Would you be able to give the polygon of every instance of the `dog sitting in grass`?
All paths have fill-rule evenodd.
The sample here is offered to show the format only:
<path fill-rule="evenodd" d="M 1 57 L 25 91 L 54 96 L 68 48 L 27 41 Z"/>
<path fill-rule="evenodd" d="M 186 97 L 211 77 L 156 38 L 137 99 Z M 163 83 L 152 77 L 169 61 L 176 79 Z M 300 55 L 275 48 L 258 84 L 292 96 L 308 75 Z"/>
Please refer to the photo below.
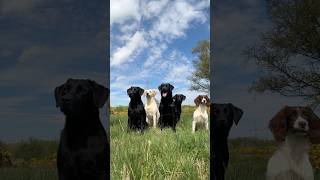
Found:
<path fill-rule="evenodd" d="M 210 100 L 207 95 L 200 95 L 196 98 L 194 99 L 194 103 L 195 103 L 197 107 L 193 114 L 192 129 L 192 131 L 194 134 L 197 129 L 197 126 L 200 124 L 205 124 L 206 131 L 207 130 L 209 130 L 209 126 L 207 110 L 207 106 L 211 105 L 210 104 Z"/>
<path fill-rule="evenodd" d="M 230 103 L 226 104 L 217 104 L 215 103 L 211 105 L 211 112 L 210 110 L 212 122 L 211 124 L 215 126 L 212 132 L 214 138 L 210 139 L 213 145 L 213 157 L 214 161 L 213 168 L 217 180 L 225 180 L 225 172 L 228 166 L 229 159 L 228 140 L 229 133 L 233 124 L 235 123 L 237 125 L 243 115 L 243 111 L 239 108 Z"/>
<path fill-rule="evenodd" d="M 144 91 L 145 90 L 139 87 L 129 87 L 131 88 L 127 89 L 127 93 L 130 98 L 130 102 L 128 108 L 128 129 L 132 130 L 136 130 L 140 132 L 143 132 L 145 128 L 146 129 L 148 125 L 146 121 L 146 114 L 143 103 L 141 99 L 142 94 L 143 96 Z"/>
<path fill-rule="evenodd" d="M 180 120 L 181 112 L 182 112 L 181 107 L 182 103 L 186 98 L 186 96 L 182 94 L 177 94 L 173 96 L 173 102 L 174 100 L 176 114 L 178 121 Z"/>
<path fill-rule="evenodd" d="M 105 129 L 100 121 L 99 114 L 99 108 L 103 107 L 109 96 L 109 89 L 102 86 L 91 80 L 72 79 L 68 79 L 67 82 L 56 88 L 54 94 L 55 94 L 56 106 L 59 107 L 66 117 L 65 120 L 65 126 L 61 132 L 59 146 L 57 154 L 57 165 L 59 180 L 98 180 L 107 179 L 109 176 L 109 153 L 110 153 L 108 140 Z"/>
<path fill-rule="evenodd" d="M 161 99 L 159 109 L 160 115 L 159 122 L 159 126 L 161 130 L 166 127 L 171 127 L 174 132 L 176 132 L 176 125 L 178 121 L 176 111 L 174 101 L 173 103 L 172 91 L 174 88 L 174 86 L 168 83 L 162 83 L 158 88 L 161 94 Z"/>
<path fill-rule="evenodd" d="M 148 89 L 150 90 L 145 90 L 144 92 L 145 98 L 146 96 L 147 101 L 145 105 L 146 116 L 147 116 L 146 120 L 149 125 L 152 124 L 155 129 L 157 126 L 160 115 L 157 103 L 155 97 L 157 93 L 157 90 L 153 89 Z"/>

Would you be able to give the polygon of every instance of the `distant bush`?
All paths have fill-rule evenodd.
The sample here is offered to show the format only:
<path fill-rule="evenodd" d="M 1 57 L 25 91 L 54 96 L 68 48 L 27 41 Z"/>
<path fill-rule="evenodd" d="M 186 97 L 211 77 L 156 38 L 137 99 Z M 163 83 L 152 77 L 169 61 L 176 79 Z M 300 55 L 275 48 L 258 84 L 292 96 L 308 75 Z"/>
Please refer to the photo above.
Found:
<path fill-rule="evenodd" d="M 58 144 L 54 141 L 41 140 L 32 138 L 30 138 L 30 139 L 26 141 L 22 141 L 16 144 L 16 145 L 13 150 L 13 156 L 18 159 L 22 159 L 28 161 L 35 158 L 38 159 L 43 159 L 48 157 L 55 153 L 56 153 Z"/>
<path fill-rule="evenodd" d="M 12 157 L 11 153 L 10 153 L 6 150 L 5 150 L 0 147 L 0 168 L 3 167 L 8 167 L 12 166 Z"/>

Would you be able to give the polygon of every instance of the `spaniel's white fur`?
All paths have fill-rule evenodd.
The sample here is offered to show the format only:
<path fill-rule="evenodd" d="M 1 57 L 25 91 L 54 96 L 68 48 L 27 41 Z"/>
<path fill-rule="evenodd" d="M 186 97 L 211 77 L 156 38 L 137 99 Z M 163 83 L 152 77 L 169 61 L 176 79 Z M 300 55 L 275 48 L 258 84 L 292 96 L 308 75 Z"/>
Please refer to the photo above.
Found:
<path fill-rule="evenodd" d="M 314 180 L 313 170 L 310 162 L 308 152 L 310 143 L 319 143 L 320 138 L 319 134 L 320 128 L 320 120 L 313 112 L 310 108 L 306 107 L 289 107 L 287 106 L 280 111 L 276 115 L 270 122 L 269 126 L 276 140 L 280 142 L 280 145 L 276 151 L 270 159 L 268 163 L 266 176 L 267 180 Z"/>
<path fill-rule="evenodd" d="M 197 125 L 201 123 L 204 123 L 207 130 L 209 130 L 208 118 L 207 109 L 208 104 L 209 106 L 210 101 L 208 97 L 209 96 L 203 95 L 199 95 L 194 101 L 197 107 L 193 114 L 192 129 L 193 134 L 196 130 Z"/>
<path fill-rule="evenodd" d="M 157 126 L 160 115 L 156 99 L 155 98 L 157 92 L 158 91 L 154 89 L 144 90 L 144 94 L 146 97 L 147 101 L 145 105 L 146 116 L 146 120 L 148 124 L 152 124 L 155 129 Z"/>

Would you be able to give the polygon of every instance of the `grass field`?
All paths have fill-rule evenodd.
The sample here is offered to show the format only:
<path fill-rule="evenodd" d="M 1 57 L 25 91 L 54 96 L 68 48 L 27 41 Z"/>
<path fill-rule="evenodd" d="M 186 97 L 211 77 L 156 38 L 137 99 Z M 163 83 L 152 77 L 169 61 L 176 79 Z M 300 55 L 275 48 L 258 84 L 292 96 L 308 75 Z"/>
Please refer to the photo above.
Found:
<path fill-rule="evenodd" d="M 151 128 L 143 134 L 133 133 L 126 133 L 127 120 L 126 115 L 126 107 L 116 108 L 112 108 L 111 123 L 111 174 L 112 180 L 125 179 L 133 179 L 138 180 L 143 179 L 209 179 L 209 133 L 203 129 L 195 134 L 191 134 L 191 118 L 194 107 L 187 106 L 183 107 L 182 121 L 179 122 L 177 132 L 173 133 L 171 129 L 167 129 L 162 132 L 160 130 Z M 57 141 L 51 140 L 30 139 L 16 143 L 1 143 L 0 141 L 0 180 L 57 180 L 56 159 Z M 250 138 L 239 138 L 229 140 L 230 158 L 230 162 L 226 176 L 226 180 L 264 180 L 267 162 L 270 157 L 276 149 L 276 144 L 271 140 L 262 140 Z M 312 165 L 315 171 L 315 180 L 320 180 L 320 145 L 313 146 L 309 152 Z M 12 165 L 3 166 L 1 158 L 5 155 L 12 160 Z"/>
<path fill-rule="evenodd" d="M 192 107 L 184 107 L 181 119 L 177 126 L 176 134 L 170 129 L 163 130 L 150 128 L 143 134 L 132 132 L 127 133 L 127 117 L 125 107 L 119 110 L 113 109 L 110 126 L 111 138 L 111 178 L 116 180 L 121 179 L 209 179 L 209 158 L 210 156 L 209 151 L 210 147 L 209 136 L 209 132 L 203 129 L 194 134 L 191 133 L 191 121 L 194 108 Z"/>

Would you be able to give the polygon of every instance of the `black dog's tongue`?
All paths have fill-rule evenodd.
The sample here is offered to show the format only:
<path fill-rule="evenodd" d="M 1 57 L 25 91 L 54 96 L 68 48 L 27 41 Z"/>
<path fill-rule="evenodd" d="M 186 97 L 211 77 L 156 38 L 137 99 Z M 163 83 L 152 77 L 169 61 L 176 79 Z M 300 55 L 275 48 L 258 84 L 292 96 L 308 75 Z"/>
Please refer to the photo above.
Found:
<path fill-rule="evenodd" d="M 166 97 L 167 95 L 166 91 L 165 93 L 164 91 L 162 94 L 163 97 Z"/>

